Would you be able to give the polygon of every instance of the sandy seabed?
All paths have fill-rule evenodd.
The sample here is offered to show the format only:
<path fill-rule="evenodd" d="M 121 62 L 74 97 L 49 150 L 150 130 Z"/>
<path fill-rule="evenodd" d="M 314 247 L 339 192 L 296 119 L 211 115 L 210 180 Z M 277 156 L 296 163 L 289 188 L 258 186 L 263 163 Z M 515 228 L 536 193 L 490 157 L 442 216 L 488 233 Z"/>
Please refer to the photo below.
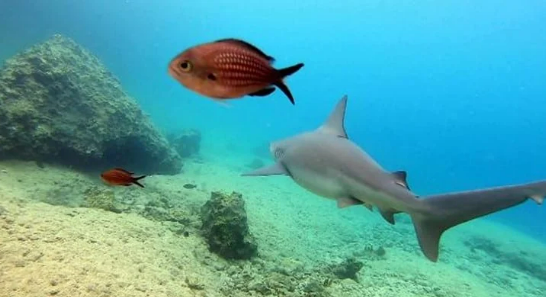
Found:
<path fill-rule="evenodd" d="M 150 176 L 143 180 L 147 188 L 129 187 L 112 187 L 117 196 L 135 197 L 136 204 L 147 199 L 162 197 L 194 210 L 204 204 L 212 191 L 240 192 L 244 197 L 251 231 L 257 239 L 260 257 L 252 261 L 226 261 L 209 252 L 204 240 L 195 229 L 184 237 L 171 222 L 154 221 L 135 213 L 118 213 L 79 206 L 81 193 L 85 187 L 107 187 L 95 176 L 82 174 L 70 169 L 46 165 L 42 168 L 33 162 L 0 162 L 0 297 L 63 296 L 69 297 L 88 296 L 278 296 L 274 293 L 263 295 L 254 290 L 234 289 L 234 271 L 252 271 L 252 265 L 276 265 L 284 269 L 304 270 L 360 255 L 367 246 L 386 248 L 386 255 L 378 260 L 360 259 L 365 262 L 356 279 L 334 280 L 325 290 L 323 296 L 473 296 L 544 296 L 546 287 L 546 245 L 507 227 L 484 220 L 468 223 L 447 232 L 442 239 L 439 263 L 431 263 L 420 253 L 411 224 L 403 218 L 394 226 L 385 223 L 378 214 L 359 207 L 337 209 L 334 202 L 309 194 L 284 177 L 257 178 L 239 177 L 240 172 L 249 170 L 242 165 L 247 161 L 234 159 L 220 164 L 212 160 L 188 162 L 182 174 L 174 176 Z M 251 275 L 247 281 L 257 282 L 267 275 Z M 297 291 L 288 296 L 317 296 Z M 187 183 L 198 185 L 195 189 L 186 189 L 181 186 Z M 62 205 L 52 205 L 51 200 L 67 202 Z"/>

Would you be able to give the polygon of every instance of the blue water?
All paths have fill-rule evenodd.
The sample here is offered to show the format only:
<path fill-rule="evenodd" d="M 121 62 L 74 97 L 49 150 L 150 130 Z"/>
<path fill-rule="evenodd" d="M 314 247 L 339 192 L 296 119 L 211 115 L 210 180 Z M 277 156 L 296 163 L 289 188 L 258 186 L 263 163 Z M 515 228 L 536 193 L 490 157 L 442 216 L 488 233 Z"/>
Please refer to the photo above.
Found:
<path fill-rule="evenodd" d="M 248 1 L 114 0 L 72 1 L 0 0 L 0 61 L 58 32 L 72 38 L 98 56 L 121 81 L 124 87 L 163 130 L 191 127 L 199 128 L 207 139 L 227 135 L 234 139 L 245 139 L 244 149 L 233 152 L 218 151 L 218 155 L 248 154 L 253 146 L 317 127 L 341 96 L 348 93 L 349 102 L 346 127 L 350 136 L 388 170 L 408 170 L 410 187 L 420 195 L 525 182 L 546 178 L 546 33 L 546 2 L 539 0 L 515 1 L 492 0 L 398 1 L 316 1 L 304 0 Z M 166 73 L 167 64 L 173 56 L 192 45 L 226 37 L 237 37 L 251 42 L 276 59 L 279 69 L 303 61 L 307 66 L 287 80 L 296 100 L 293 107 L 279 91 L 266 98 L 248 98 L 230 102 L 231 108 L 227 108 L 185 89 Z M 546 209 L 530 203 L 488 217 L 508 224 L 546 241 Z"/>

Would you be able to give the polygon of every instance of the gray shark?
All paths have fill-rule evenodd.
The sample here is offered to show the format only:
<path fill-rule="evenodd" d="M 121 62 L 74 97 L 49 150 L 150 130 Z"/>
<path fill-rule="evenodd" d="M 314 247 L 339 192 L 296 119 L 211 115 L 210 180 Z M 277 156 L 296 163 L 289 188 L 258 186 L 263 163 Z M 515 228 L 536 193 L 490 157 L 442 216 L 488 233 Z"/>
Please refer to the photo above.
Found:
<path fill-rule="evenodd" d="M 435 195 L 420 198 L 410 190 L 406 181 L 406 172 L 402 171 L 389 172 L 384 169 L 365 152 L 348 138 L 344 125 L 347 96 L 343 96 L 325 123 L 315 130 L 271 143 L 270 151 L 276 161 L 273 165 L 255 170 L 241 175 L 251 176 L 287 175 L 303 188 L 320 196 L 337 200 L 337 204 L 340 208 L 356 205 L 362 205 L 372 210 L 372 206 L 376 207 L 384 219 L 391 224 L 395 223 L 394 217 L 396 213 L 406 213 L 411 216 L 421 250 L 429 260 L 436 262 L 439 255 L 439 241 L 443 232 L 457 225 L 522 203 L 531 198 L 538 204 L 542 204 L 546 193 L 546 180 L 524 184 Z"/>

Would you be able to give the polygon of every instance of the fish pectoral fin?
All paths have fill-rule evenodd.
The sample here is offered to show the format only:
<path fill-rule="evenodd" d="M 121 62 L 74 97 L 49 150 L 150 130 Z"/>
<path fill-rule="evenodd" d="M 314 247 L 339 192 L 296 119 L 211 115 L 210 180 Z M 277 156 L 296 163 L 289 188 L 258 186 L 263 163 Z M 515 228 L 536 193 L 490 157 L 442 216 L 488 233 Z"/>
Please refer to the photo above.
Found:
<path fill-rule="evenodd" d="M 248 94 L 250 96 L 261 96 L 259 97 L 267 96 L 274 92 L 275 90 L 275 88 L 273 87 L 268 87 L 256 92 Z"/>
<path fill-rule="evenodd" d="M 240 176 L 261 176 L 282 175 L 289 175 L 288 171 L 285 168 L 282 164 L 278 162 L 274 164 L 269 166 L 260 168 L 256 170 L 250 172 L 244 173 Z"/>
<path fill-rule="evenodd" d="M 340 197 L 336 199 L 338 208 L 343 208 L 351 206 L 363 204 L 363 202 L 354 198 L 350 196 L 346 196 L 348 197 Z"/>
<path fill-rule="evenodd" d="M 225 102 L 224 101 L 224 100 L 212 98 L 212 100 L 220 105 L 225 108 L 231 108 L 233 107 L 229 104 Z"/>
<path fill-rule="evenodd" d="M 391 175 L 394 177 L 395 183 L 409 190 L 410 190 L 409 186 L 407 182 L 407 175 L 406 171 L 396 171 L 391 173 Z"/>

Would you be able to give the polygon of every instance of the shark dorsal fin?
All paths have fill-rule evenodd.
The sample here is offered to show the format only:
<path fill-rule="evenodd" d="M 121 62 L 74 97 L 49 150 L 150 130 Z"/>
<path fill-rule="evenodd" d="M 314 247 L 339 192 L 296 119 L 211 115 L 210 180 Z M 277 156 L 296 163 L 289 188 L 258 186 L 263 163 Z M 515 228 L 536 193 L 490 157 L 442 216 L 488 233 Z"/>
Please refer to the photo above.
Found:
<path fill-rule="evenodd" d="M 394 171 L 396 172 L 392 172 L 391 174 L 394 178 L 395 183 L 409 190 L 410 190 L 409 186 L 408 186 L 406 178 L 407 178 L 407 174 L 406 171 Z"/>
<path fill-rule="evenodd" d="M 344 127 L 344 122 L 345 114 L 347 99 L 347 95 L 344 95 L 338 103 L 335 108 L 331 113 L 325 123 L 317 129 L 321 132 L 334 135 L 344 138 L 348 138 L 347 134 Z"/>

